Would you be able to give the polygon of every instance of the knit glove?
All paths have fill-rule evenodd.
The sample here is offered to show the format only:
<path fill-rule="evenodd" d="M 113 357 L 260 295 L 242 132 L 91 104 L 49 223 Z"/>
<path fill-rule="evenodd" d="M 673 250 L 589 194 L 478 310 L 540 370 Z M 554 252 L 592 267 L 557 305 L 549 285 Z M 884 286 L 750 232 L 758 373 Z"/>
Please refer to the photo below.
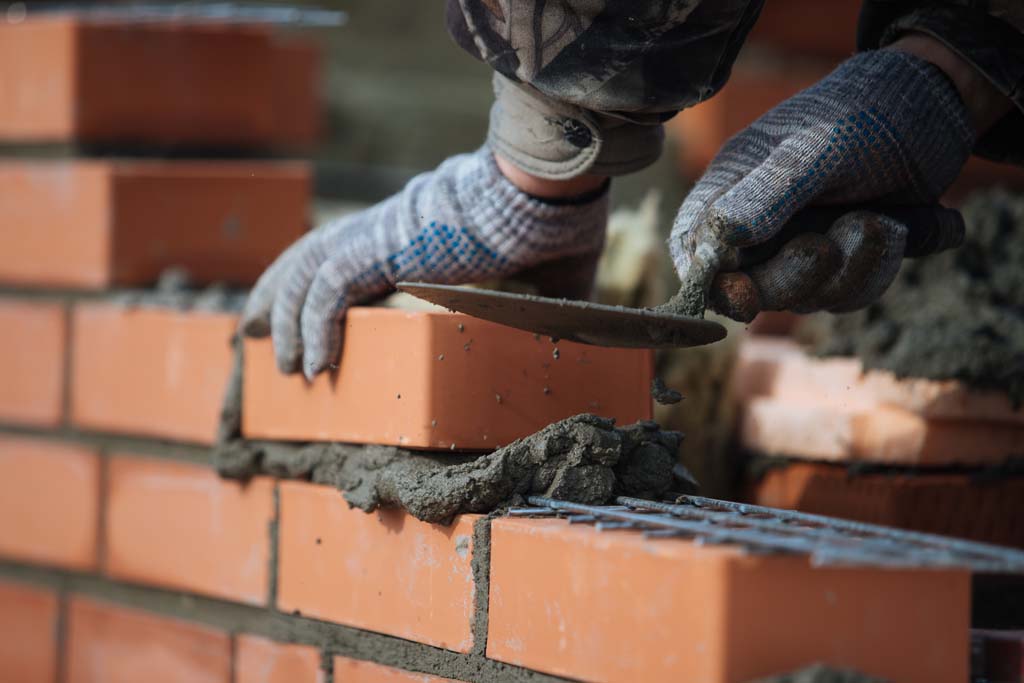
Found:
<path fill-rule="evenodd" d="M 906 53 L 883 50 L 858 54 L 845 62 L 823 80 L 774 108 L 726 143 L 682 205 L 671 232 L 670 249 L 677 270 L 684 282 L 699 281 L 704 289 L 702 303 L 737 320 L 750 321 L 760 310 L 847 311 L 862 308 L 879 297 L 892 283 L 911 238 L 917 255 L 958 244 L 958 236 L 927 234 L 932 224 L 962 231 L 962 221 L 950 221 L 936 200 L 956 177 L 971 152 L 975 136 L 966 109 L 951 81 L 936 66 Z M 826 224 L 795 229 L 789 224 L 796 213 L 811 206 L 845 207 Z M 899 214 L 937 214 L 937 220 L 908 225 Z"/>
<path fill-rule="evenodd" d="M 341 323 L 349 307 L 393 292 L 396 282 L 405 280 L 443 284 L 460 284 L 505 277 L 532 269 L 542 294 L 586 298 L 592 286 L 597 259 L 603 246 L 608 211 L 606 190 L 570 203 L 551 203 L 525 194 L 502 175 L 489 149 L 483 148 L 475 153 L 452 157 L 432 172 L 414 177 L 401 192 L 366 210 L 323 225 L 298 240 L 281 255 L 259 279 L 246 304 L 240 326 L 248 336 L 272 336 L 277 365 L 283 373 L 303 372 L 309 379 L 337 361 L 341 345 Z"/>

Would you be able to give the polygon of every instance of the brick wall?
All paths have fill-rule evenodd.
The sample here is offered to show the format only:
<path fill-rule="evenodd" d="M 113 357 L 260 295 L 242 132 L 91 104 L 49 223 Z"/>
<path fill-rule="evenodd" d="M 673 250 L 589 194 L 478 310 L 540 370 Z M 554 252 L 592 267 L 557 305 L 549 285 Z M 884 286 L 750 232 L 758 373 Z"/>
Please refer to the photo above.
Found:
<path fill-rule="evenodd" d="M 244 483 L 219 479 L 210 464 L 233 368 L 234 312 L 199 306 L 186 294 L 169 307 L 150 288 L 163 269 L 183 266 L 200 286 L 219 279 L 244 287 L 308 224 L 308 172 L 303 165 L 277 162 L 106 161 L 71 160 L 0 163 L 0 226 L 0 272 L 0 589 L 0 678 L 6 681 L 421 682 L 510 683 L 668 681 L 736 683 L 822 661 L 912 683 L 961 683 L 966 679 L 971 580 L 964 572 L 815 569 L 802 557 L 746 555 L 737 549 L 606 532 L 561 521 L 460 516 L 447 526 L 431 525 L 394 510 L 368 514 L 349 508 L 334 488 L 261 476 Z M 251 438 L 298 441 L 335 439 L 427 449 L 489 449 L 583 410 L 630 422 L 650 416 L 650 354 L 594 349 L 561 342 L 557 359 L 548 340 L 447 314 L 361 309 L 350 316 L 340 372 L 310 384 L 273 372 L 266 340 L 246 343 L 242 382 L 241 434 Z M 312 57 L 300 47 L 283 47 L 262 31 L 149 27 L 141 32 L 61 21 L 0 28 L 0 83 L 28 93 L 20 106 L 0 116 L 0 136 L 23 141 L 46 139 L 205 144 L 282 144 L 308 135 L 306 123 L 285 121 L 281 101 L 309 111 Z M 187 66 L 242 53 L 250 72 L 289 91 L 259 88 L 243 78 L 205 101 L 219 68 L 156 93 L 139 73 L 153 73 L 150 62 L 110 64 L 113 45 L 121 56 L 140 49 L 150 61 L 188 53 Z M 138 101 L 108 91 L 102 75 L 123 74 L 149 109 L 173 102 L 143 124 Z M 20 79 L 56 73 L 54 93 L 24 89 Z M 364 398 L 347 393 L 353 385 L 372 383 Z M 279 76 L 292 68 L 308 69 L 292 79 Z M 188 110 L 188 126 L 173 116 Z"/>

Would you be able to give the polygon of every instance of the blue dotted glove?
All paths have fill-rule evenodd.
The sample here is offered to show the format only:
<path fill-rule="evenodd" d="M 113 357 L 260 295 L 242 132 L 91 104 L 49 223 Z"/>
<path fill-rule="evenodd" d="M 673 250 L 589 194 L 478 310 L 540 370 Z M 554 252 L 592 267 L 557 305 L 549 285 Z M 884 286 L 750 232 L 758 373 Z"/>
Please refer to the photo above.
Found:
<path fill-rule="evenodd" d="M 464 284 L 531 271 L 544 294 L 587 298 L 593 282 L 597 259 L 603 246 L 607 216 L 607 192 L 583 203 L 551 204 L 525 195 L 501 174 L 489 149 L 484 148 L 475 153 L 453 157 L 432 172 L 417 176 L 398 194 L 362 212 L 326 224 L 304 236 L 283 253 L 260 278 L 250 296 L 242 317 L 242 331 L 249 336 L 272 336 L 277 364 L 283 373 L 303 372 L 309 379 L 337 361 L 341 345 L 341 323 L 349 306 L 363 303 L 393 291 L 396 282 L 403 280 L 445 284 Z"/>
<path fill-rule="evenodd" d="M 710 306 L 736 319 L 749 320 L 760 310 L 845 311 L 861 308 L 878 298 L 890 285 L 907 250 L 908 238 L 946 247 L 957 240 L 931 239 L 922 233 L 934 225 L 950 225 L 950 218 L 936 201 L 956 177 L 971 152 L 975 136 L 965 108 L 952 82 L 935 66 L 909 54 L 884 50 L 862 53 L 846 61 L 825 79 L 774 108 L 725 144 L 683 204 L 673 227 L 669 248 L 685 286 L 700 286 Z M 849 209 L 808 231 L 786 229 L 795 215 L 810 206 L 842 206 Z M 934 212 L 937 218 L 908 226 L 898 215 L 915 214 Z"/>

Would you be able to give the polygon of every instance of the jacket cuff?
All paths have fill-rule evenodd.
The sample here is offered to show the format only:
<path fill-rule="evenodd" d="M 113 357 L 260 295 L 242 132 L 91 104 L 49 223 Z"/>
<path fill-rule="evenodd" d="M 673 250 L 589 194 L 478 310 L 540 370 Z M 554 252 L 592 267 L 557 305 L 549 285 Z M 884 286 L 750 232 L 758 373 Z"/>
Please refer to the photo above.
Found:
<path fill-rule="evenodd" d="M 884 47 L 909 32 L 923 33 L 937 39 L 970 64 L 989 80 L 995 88 L 1013 102 L 1016 108 L 978 139 L 973 150 L 975 154 L 992 160 L 1024 165 L 1024 52 L 1024 33 L 981 10 L 963 6 L 944 5 L 920 8 L 907 12 L 906 5 L 878 0 L 868 0 L 863 8 L 858 29 L 858 50 L 868 50 Z"/>

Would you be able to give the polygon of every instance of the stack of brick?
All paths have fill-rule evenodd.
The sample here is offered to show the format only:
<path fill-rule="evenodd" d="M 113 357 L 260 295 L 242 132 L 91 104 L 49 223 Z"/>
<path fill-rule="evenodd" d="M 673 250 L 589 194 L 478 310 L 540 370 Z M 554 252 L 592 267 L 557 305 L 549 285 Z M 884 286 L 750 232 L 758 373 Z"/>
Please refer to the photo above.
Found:
<path fill-rule="evenodd" d="M 679 144 L 681 170 L 686 178 L 697 179 L 724 142 L 774 106 L 824 77 L 840 62 L 854 53 L 857 21 L 861 0 L 835 0 L 826 3 L 815 0 L 774 0 L 767 2 L 734 66 L 729 81 L 716 96 L 674 117 L 668 129 Z M 1014 165 L 998 164 L 973 157 L 945 198 L 956 203 L 972 190 L 997 185 L 1024 192 L 1024 171 Z"/>
<path fill-rule="evenodd" d="M 761 462 L 751 496 L 762 504 L 1014 546 L 1024 546 L 1024 530 L 1018 522 L 1024 515 L 1024 476 L 1013 466 L 1024 454 L 1024 411 L 1003 394 L 974 392 L 955 381 L 899 379 L 888 371 L 865 371 L 858 358 L 812 359 L 791 339 L 754 335 L 741 346 L 734 375 L 734 393 L 743 403 L 739 439 L 745 451 L 775 459 Z"/>
<path fill-rule="evenodd" d="M 301 165 L 262 162 L 18 161 L 4 161 L 0 186 L 0 449 L 0 678 L 6 681 L 116 682 L 429 681 L 698 681 L 736 683 L 822 661 L 909 683 L 961 683 L 967 677 L 971 579 L 965 572 L 815 568 L 802 556 L 745 554 L 741 549 L 599 531 L 558 520 L 458 516 L 449 526 L 429 525 L 397 510 L 368 514 L 348 508 L 334 488 L 258 475 L 245 484 L 218 478 L 209 461 L 233 364 L 230 342 L 237 320 L 232 312 L 123 303 L 119 288 L 146 286 L 167 266 L 183 266 L 198 283 L 221 279 L 245 286 L 305 227 L 309 174 Z M 651 355 L 642 351 L 595 349 L 549 340 L 450 314 L 362 309 L 349 314 L 341 367 L 311 384 L 276 374 L 267 340 L 246 343 L 241 424 L 243 437 L 295 441 L 340 440 L 428 449 L 490 449 L 575 413 L 594 412 L 627 423 L 650 416 Z M 3 88 L 39 68 L 19 104 L 20 118 L 4 123 L 6 140 L 99 140 L 124 133 L 136 144 L 191 141 L 216 146 L 258 140 L 275 101 L 262 86 L 278 69 L 262 33 L 228 27 L 93 25 L 61 20 L 0 27 L 0 60 Z"/>

